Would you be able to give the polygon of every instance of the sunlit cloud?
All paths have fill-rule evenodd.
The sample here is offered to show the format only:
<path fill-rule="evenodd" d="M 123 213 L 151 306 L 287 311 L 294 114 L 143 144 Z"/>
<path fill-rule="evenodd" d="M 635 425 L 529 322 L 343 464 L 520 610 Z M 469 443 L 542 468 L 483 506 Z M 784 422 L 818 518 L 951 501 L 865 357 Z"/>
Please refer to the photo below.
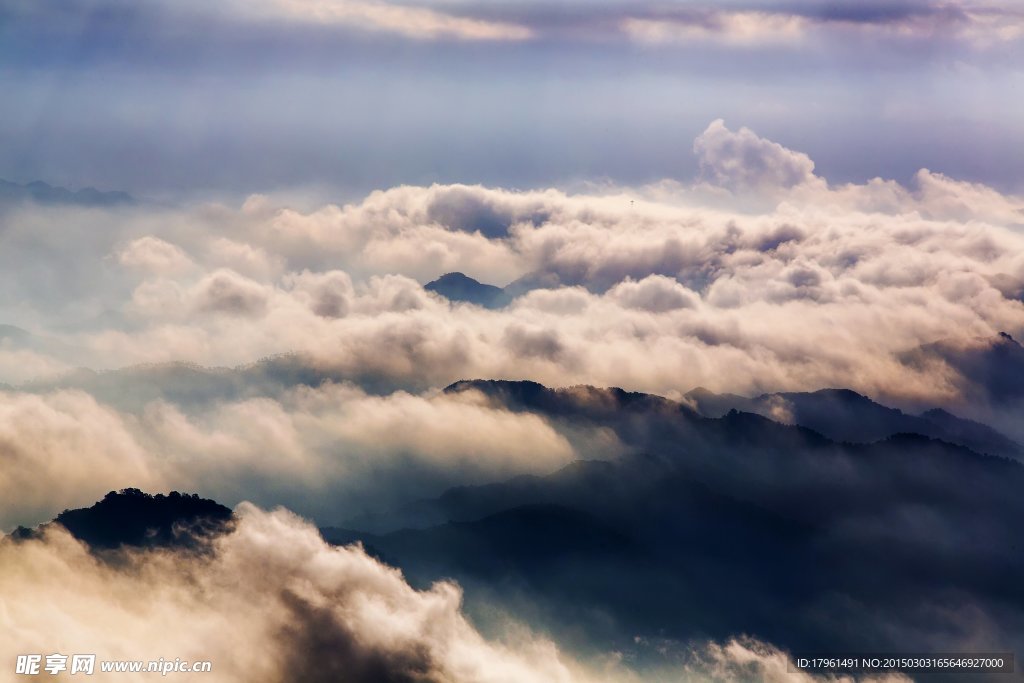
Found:
<path fill-rule="evenodd" d="M 397 4 L 385 1 L 345 0 L 264 0 L 256 3 L 246 3 L 239 6 L 241 11 L 259 16 L 278 16 L 292 21 L 347 26 L 359 29 L 392 33 L 415 39 L 430 40 L 442 38 L 475 41 L 519 41 L 531 38 L 533 33 L 529 28 L 520 25 L 449 14 L 431 8 Z"/>
<path fill-rule="evenodd" d="M 410 587 L 400 572 L 371 558 L 359 547 L 332 548 L 323 542 L 314 526 L 284 510 L 267 512 L 245 503 L 237 508 L 237 527 L 215 541 L 210 555 L 181 552 L 126 551 L 118 567 L 95 558 L 63 529 L 51 529 L 42 539 L 16 543 L 0 538 L 0 561 L 6 569 L 0 580 L 0 624 L 6 635 L 0 647 L 4 660 L 13 662 L 18 654 L 36 651 L 94 653 L 101 659 L 155 659 L 162 657 L 212 661 L 215 680 L 245 680 L 267 683 L 284 680 L 327 681 L 342 675 L 348 680 L 364 682 L 420 678 L 458 682 L 581 683 L 600 680 L 549 641 L 521 627 L 517 641 L 505 643 L 485 639 L 461 613 L 461 588 L 451 583 L 439 583 L 421 592 Z"/>
<path fill-rule="evenodd" d="M 327 383 L 317 387 L 284 388 L 276 396 L 246 398 L 213 396 L 202 404 L 164 399 L 160 391 L 175 386 L 199 398 L 201 376 L 163 372 L 167 385 L 155 387 L 157 398 L 141 399 L 129 410 L 119 410 L 78 389 L 37 394 L 0 392 L 0 494 L 8 503 L 0 516 L 0 530 L 53 516 L 64 507 L 88 504 L 113 487 L 200 490 L 227 502 L 252 496 L 265 502 L 287 502 L 293 507 L 339 520 L 383 501 L 431 493 L 446 485 L 528 473 L 546 473 L 580 456 L 572 442 L 588 434 L 563 434 L 541 417 L 510 412 L 467 395 L 417 395 L 401 392 L 375 397 L 353 386 Z M 595 434 L 586 442 L 591 456 L 615 456 L 621 445 Z M 111 380 L 128 397 L 134 392 L 130 376 Z M 387 480 L 391 493 L 377 489 L 380 480 Z"/>
<path fill-rule="evenodd" d="M 621 24 L 622 30 L 630 39 L 649 44 L 681 44 L 711 42 L 718 42 L 734 46 L 793 45 L 804 37 L 810 25 L 806 18 L 799 16 L 750 11 L 746 12 L 713 12 L 695 19 L 626 17 Z"/>
<path fill-rule="evenodd" d="M 931 41 L 952 45 L 960 43 L 980 50 L 1019 40 L 1024 33 L 1024 18 L 1019 11 L 1004 6 L 955 3 L 923 3 L 889 11 L 875 6 L 862 7 L 841 4 L 820 10 L 796 11 L 788 9 L 720 9 L 713 6 L 693 7 L 677 14 L 655 12 L 632 14 L 623 18 L 620 25 L 623 32 L 630 39 L 649 44 L 718 44 L 735 47 L 783 47 L 795 50 L 814 44 L 818 48 L 825 42 L 843 43 L 853 40 L 889 41 Z"/>

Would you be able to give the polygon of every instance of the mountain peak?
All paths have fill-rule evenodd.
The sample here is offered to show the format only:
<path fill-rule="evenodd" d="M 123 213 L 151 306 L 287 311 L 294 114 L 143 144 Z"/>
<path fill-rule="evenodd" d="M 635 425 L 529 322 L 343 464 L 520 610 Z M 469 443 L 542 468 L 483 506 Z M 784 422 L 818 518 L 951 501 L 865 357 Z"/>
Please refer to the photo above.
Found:
<path fill-rule="evenodd" d="M 502 288 L 480 282 L 458 271 L 447 273 L 423 286 L 425 290 L 439 294 L 450 301 L 470 303 L 487 308 L 500 308 L 508 302 L 508 297 Z"/>
<path fill-rule="evenodd" d="M 475 279 L 470 277 L 459 271 L 454 271 L 443 274 L 432 283 L 443 284 L 465 283 L 482 284 Z"/>
<path fill-rule="evenodd" d="M 845 388 L 825 388 L 810 393 L 810 396 L 821 398 L 827 398 L 852 403 L 878 404 L 870 398 L 851 389 Z"/>
<path fill-rule="evenodd" d="M 90 507 L 63 511 L 51 522 L 64 527 L 76 538 L 94 549 L 111 549 L 123 546 L 191 547 L 200 539 L 225 530 L 234 516 L 230 509 L 212 500 L 201 498 L 196 494 L 185 494 L 174 491 L 168 494 L 149 494 L 133 487 L 118 491 L 111 491 L 100 501 Z M 37 530 L 20 529 L 13 535 L 17 538 L 31 538 L 48 524 Z"/>

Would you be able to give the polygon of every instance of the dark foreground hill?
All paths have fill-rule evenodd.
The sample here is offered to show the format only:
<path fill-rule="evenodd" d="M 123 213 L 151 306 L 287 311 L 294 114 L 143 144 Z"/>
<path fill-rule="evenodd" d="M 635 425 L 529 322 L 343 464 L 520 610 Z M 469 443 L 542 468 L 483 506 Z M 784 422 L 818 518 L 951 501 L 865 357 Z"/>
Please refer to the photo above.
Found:
<path fill-rule="evenodd" d="M 76 538 L 97 550 L 117 548 L 123 546 L 150 547 L 171 547 L 192 546 L 200 539 L 227 530 L 233 516 L 230 509 L 211 500 L 201 498 L 195 494 L 183 494 L 176 492 L 152 495 L 137 489 L 125 489 L 118 492 L 112 491 L 91 507 L 63 511 L 50 523 L 63 526 Z M 14 533 L 15 537 L 31 537 L 39 531 L 20 528 Z"/>

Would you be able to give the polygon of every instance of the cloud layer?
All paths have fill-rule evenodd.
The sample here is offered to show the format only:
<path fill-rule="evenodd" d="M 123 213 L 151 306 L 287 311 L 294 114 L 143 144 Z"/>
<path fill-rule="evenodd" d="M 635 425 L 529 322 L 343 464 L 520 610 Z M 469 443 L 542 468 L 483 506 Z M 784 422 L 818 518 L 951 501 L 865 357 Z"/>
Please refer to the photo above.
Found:
<path fill-rule="evenodd" d="M 697 386 L 740 393 L 846 387 L 892 402 L 956 406 L 963 402 L 955 367 L 917 369 L 900 356 L 924 343 L 1024 333 L 1022 199 L 922 170 L 911 188 L 881 178 L 861 185 L 828 185 L 807 156 L 716 120 L 695 142 L 703 171 L 697 185 L 672 182 L 573 195 L 557 190 L 517 192 L 473 186 L 401 187 L 373 193 L 358 203 L 299 212 L 254 195 L 240 208 L 209 204 L 186 212 L 152 209 L 83 210 L 28 206 L 8 211 L 3 232 L 5 284 L 20 296 L 1 313 L 37 334 L 0 345 L 0 367 L 17 368 L 6 381 L 23 381 L 26 374 L 79 365 L 100 368 L 183 360 L 204 365 L 238 366 L 275 353 L 298 352 L 312 368 L 376 386 L 421 390 L 469 377 L 533 378 L 551 385 L 590 383 L 676 395 Z M 456 269 L 520 295 L 507 307 L 494 311 L 450 302 L 423 290 L 420 284 Z"/>
<path fill-rule="evenodd" d="M 993 380 L 992 362 L 1010 379 L 1018 372 L 986 352 L 1000 331 L 1024 338 L 1022 199 L 922 170 L 912 188 L 881 179 L 860 185 L 829 185 L 807 156 L 715 120 L 693 145 L 705 172 L 692 186 L 670 181 L 640 188 L 606 188 L 581 194 L 554 190 L 519 192 L 475 186 L 400 187 L 373 193 L 357 203 L 297 211 L 256 195 L 237 208 L 213 203 L 188 209 L 19 205 L 7 207 L 0 236 L 0 283 L 12 293 L 0 316 L 29 330 L 6 327 L 0 340 L 0 379 L 15 387 L 0 394 L 1 495 L 13 501 L 0 521 L 6 529 L 92 500 L 116 485 L 194 490 L 232 504 L 247 498 L 262 504 L 285 503 L 329 523 L 462 483 L 554 469 L 577 457 L 616 456 L 623 446 L 600 430 L 586 432 L 434 391 L 457 380 L 477 377 L 537 380 L 551 386 L 616 386 L 678 398 L 695 387 L 742 394 L 844 387 L 913 411 L 940 406 L 993 425 L 1020 441 L 1019 395 Z M 421 284 L 453 269 L 505 287 L 511 302 L 499 309 L 449 302 Z"/>
<path fill-rule="evenodd" d="M 76 20 L 105 12 L 118 19 L 132 18 L 143 27 L 157 15 L 179 20 L 193 16 L 236 25 L 278 22 L 336 27 L 359 33 L 383 33 L 399 39 L 451 41 L 537 41 L 624 40 L 656 45 L 704 43 L 743 48 L 773 48 L 805 49 L 826 39 L 856 42 L 861 40 L 961 44 L 978 50 L 1018 41 L 1024 36 L 1024 15 L 1009 2 L 992 2 L 916 0 L 892 4 L 843 1 L 823 8 L 814 3 L 753 0 L 725 5 L 706 2 L 679 3 L 673 6 L 652 2 L 555 3 L 558 12 L 543 3 L 529 2 L 495 7 L 479 0 L 454 4 L 426 0 L 412 4 L 381 0 L 261 0 L 257 2 L 229 2 L 213 7 L 197 2 L 168 3 L 160 1 L 138 6 L 112 0 L 93 0 L 73 8 L 49 1 L 28 5 L 8 0 L 0 8 L 8 19 L 28 24 L 49 22 L 59 29 Z"/>
<path fill-rule="evenodd" d="M 0 586 L 5 608 L 0 619 L 6 635 L 2 646 L 4 661 L 14 661 L 15 655 L 34 652 L 95 653 L 101 659 L 158 659 L 213 662 L 213 681 L 332 681 L 340 675 L 351 681 L 587 681 L 588 677 L 573 672 L 571 660 L 564 660 L 549 641 L 525 639 L 516 648 L 486 641 L 461 615 L 459 587 L 440 583 L 423 592 L 412 589 L 397 571 L 369 558 L 359 547 L 329 548 L 313 527 L 286 511 L 264 512 L 248 504 L 239 507 L 237 528 L 216 540 L 211 554 L 129 551 L 114 566 L 97 559 L 62 529 L 51 529 L 43 539 L 16 543 L 0 540 L 0 552 L 5 570 Z"/>
<path fill-rule="evenodd" d="M 620 447 L 614 438 L 559 431 L 542 418 L 491 407 L 473 397 L 417 396 L 402 392 L 373 397 L 353 386 L 328 384 L 319 387 L 288 389 L 275 398 L 217 398 L 201 404 L 153 399 L 123 413 L 76 389 L 43 394 L 8 393 L 0 397 L 0 494 L 6 502 L 0 524 L 5 529 L 51 517 L 65 507 L 83 506 L 112 488 L 193 489 L 229 503 L 248 498 L 271 504 L 285 503 L 302 512 L 335 521 L 437 492 L 456 483 L 486 481 L 524 473 L 546 473 L 578 457 L 583 446 L 594 455 L 614 455 Z"/>

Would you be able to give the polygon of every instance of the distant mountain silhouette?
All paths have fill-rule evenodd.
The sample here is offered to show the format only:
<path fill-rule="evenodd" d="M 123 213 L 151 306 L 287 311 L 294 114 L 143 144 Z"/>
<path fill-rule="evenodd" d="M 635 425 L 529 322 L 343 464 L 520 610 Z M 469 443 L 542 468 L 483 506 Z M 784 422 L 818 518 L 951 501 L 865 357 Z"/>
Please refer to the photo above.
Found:
<path fill-rule="evenodd" d="M 590 514 L 556 504 L 542 503 L 527 503 L 498 511 L 473 521 L 444 523 L 423 533 L 413 528 L 382 536 L 373 536 L 354 531 L 327 527 L 320 530 L 328 542 L 343 544 L 359 540 L 367 544 L 368 550 L 387 562 L 393 552 L 406 559 L 412 557 L 437 573 L 453 568 L 452 560 L 469 563 L 473 572 L 488 576 L 501 576 L 518 563 L 524 568 L 535 568 L 567 558 L 588 559 L 595 554 L 614 558 L 636 550 L 630 538 L 617 531 Z M 495 540 L 488 553 L 480 554 L 473 552 L 489 539 Z M 421 567 L 416 574 L 426 574 Z"/>
<path fill-rule="evenodd" d="M 0 201 L 32 201 L 42 204 L 60 204 L 102 207 L 131 204 L 135 202 L 134 198 L 127 193 L 120 191 L 102 191 L 89 187 L 77 191 L 73 191 L 63 187 L 53 186 L 41 181 L 34 181 L 23 185 L 0 179 Z"/>
<path fill-rule="evenodd" d="M 673 417 L 681 415 L 697 417 L 697 413 L 688 406 L 657 395 L 626 391 L 617 387 L 600 388 L 584 385 L 556 389 L 552 389 L 534 381 L 492 380 L 462 380 L 445 387 L 445 393 L 457 393 L 465 391 L 477 390 L 514 409 L 538 409 L 555 414 L 575 416 L 585 415 L 591 418 L 616 418 L 626 414 L 641 414 Z"/>
<path fill-rule="evenodd" d="M 634 636 L 658 638 L 726 637 L 741 631 L 793 649 L 953 648 L 974 638 L 972 625 L 956 617 L 965 610 L 982 615 L 1000 643 L 1023 646 L 1024 596 L 1018 577 L 1024 574 L 1024 532 L 1017 521 L 1024 515 L 1024 466 L 1011 460 L 978 454 L 964 447 L 915 434 L 896 434 L 872 443 L 839 443 L 807 428 L 776 423 L 759 415 L 734 411 L 713 419 L 661 397 L 593 387 L 550 389 L 534 382 L 466 381 L 449 386 L 448 392 L 480 391 L 495 403 L 577 429 L 609 428 L 632 452 L 613 462 L 580 461 L 548 476 L 520 476 L 501 483 L 454 488 L 437 497 L 321 530 L 332 542 L 362 541 L 370 551 L 402 568 L 417 586 L 453 576 L 466 587 L 467 608 L 505 600 L 508 609 L 526 609 L 549 628 L 612 648 L 629 648 Z M 878 411 L 852 392 L 836 392 L 824 404 Z"/>
<path fill-rule="evenodd" d="M 20 327 L 8 324 L 0 324 L 0 348 L 11 350 L 29 350 L 40 355 L 63 360 L 80 351 L 69 342 L 57 335 L 52 335 L 46 331 L 29 331 Z M 41 368 L 40 378 L 54 378 L 54 372 Z M 39 382 L 46 381 L 39 378 Z"/>
<path fill-rule="evenodd" d="M 211 500 L 201 498 L 194 494 L 172 493 L 151 495 L 140 490 L 128 488 L 117 492 L 112 491 L 92 507 L 62 511 L 52 522 L 66 528 L 72 535 L 92 548 L 100 550 L 128 546 L 164 547 L 173 546 L 192 546 L 200 539 L 225 530 L 232 519 L 232 510 Z M 12 535 L 22 538 L 30 537 L 38 532 L 21 527 Z"/>
<path fill-rule="evenodd" d="M 687 405 L 691 406 L 700 414 L 706 417 L 716 418 L 721 417 L 732 410 L 747 410 L 746 406 L 751 402 L 751 398 L 731 393 L 715 393 L 703 387 L 698 387 L 685 394 L 684 398 Z"/>
<path fill-rule="evenodd" d="M 32 335 L 27 331 L 21 328 L 12 325 L 0 324 L 0 344 L 5 343 L 21 346 L 30 342 Z"/>
<path fill-rule="evenodd" d="M 502 288 L 482 283 L 459 272 L 453 272 L 446 274 L 424 286 L 426 290 L 440 294 L 451 301 L 472 303 L 487 308 L 499 308 L 507 304 L 510 299 Z"/>
<path fill-rule="evenodd" d="M 577 284 L 581 285 L 586 283 L 578 283 L 574 282 L 566 283 L 562 280 L 558 273 L 550 272 L 533 272 L 527 274 L 508 284 L 504 289 L 507 295 L 511 298 L 515 298 L 536 289 L 556 289 L 565 286 L 571 286 Z"/>
<path fill-rule="evenodd" d="M 676 636 L 721 634 L 733 629 L 766 632 L 778 618 L 779 601 L 794 594 L 799 567 L 810 559 L 805 549 L 813 530 L 759 507 L 717 494 L 653 458 L 624 464 L 579 461 L 548 477 L 520 477 L 503 484 L 453 489 L 435 502 L 453 520 L 427 529 L 405 529 L 382 535 L 365 535 L 349 530 L 322 528 L 325 539 L 338 544 L 361 540 L 372 553 L 403 568 L 413 581 L 424 586 L 442 576 L 453 576 L 470 586 L 502 587 L 518 595 L 527 594 L 560 613 L 575 614 L 591 611 L 611 613 L 618 621 L 614 629 L 598 636 L 615 639 L 615 632 L 650 633 L 660 628 Z M 722 595 L 709 589 L 709 577 L 736 576 L 739 571 L 744 585 L 734 590 L 751 601 L 741 620 L 716 606 Z M 679 631 L 681 612 L 702 614 Z M 742 572 L 741 567 L 756 567 L 756 572 Z"/>
<path fill-rule="evenodd" d="M 716 394 L 699 387 L 684 396 L 703 416 L 718 418 L 733 410 L 755 413 L 783 423 L 799 425 L 816 431 L 833 440 L 855 443 L 870 443 L 902 433 L 918 434 L 965 446 L 977 452 L 1024 459 L 1024 448 L 988 425 L 958 417 L 944 410 L 934 409 L 916 416 L 880 404 L 851 390 L 841 389 L 827 389 L 811 392 L 788 392 L 765 394 L 751 398 L 730 394 Z"/>
<path fill-rule="evenodd" d="M 971 399 L 988 401 L 995 405 L 1013 405 L 1024 400 L 1024 348 L 1009 333 L 1001 332 L 996 336 L 989 338 L 979 338 L 967 340 L 955 339 L 945 340 L 922 346 L 903 354 L 900 358 L 904 363 L 925 370 L 931 369 L 936 365 L 945 365 L 955 370 L 962 376 L 964 383 L 960 388 L 963 394 Z"/>
<path fill-rule="evenodd" d="M 219 401 L 243 399 L 254 396 L 275 395 L 284 389 L 296 386 L 318 386 L 324 382 L 350 380 L 351 374 L 330 373 L 299 354 L 284 354 L 266 358 L 251 364 L 233 368 L 206 367 L 191 363 L 177 362 L 146 364 L 99 372 L 84 367 L 53 377 L 24 383 L 20 388 L 27 391 L 42 392 L 72 388 L 84 390 L 104 402 L 129 412 L 158 399 L 199 408 Z"/>
<path fill-rule="evenodd" d="M 328 367 L 311 356 L 300 353 L 286 353 L 269 356 L 252 363 L 235 367 L 208 367 L 186 362 L 141 364 L 108 371 L 98 371 L 82 368 L 22 383 L 18 388 L 26 391 L 43 393 L 63 389 L 79 389 L 87 392 L 103 402 L 127 412 L 134 412 L 148 403 L 160 399 L 198 409 L 218 402 L 279 395 L 285 390 L 299 386 L 317 387 L 326 382 L 354 382 L 367 392 L 378 394 L 390 393 L 398 389 L 419 392 L 430 389 L 430 380 L 418 377 L 396 379 L 370 365 L 344 368 Z M 51 342 L 49 348 L 57 348 L 55 342 Z"/>

